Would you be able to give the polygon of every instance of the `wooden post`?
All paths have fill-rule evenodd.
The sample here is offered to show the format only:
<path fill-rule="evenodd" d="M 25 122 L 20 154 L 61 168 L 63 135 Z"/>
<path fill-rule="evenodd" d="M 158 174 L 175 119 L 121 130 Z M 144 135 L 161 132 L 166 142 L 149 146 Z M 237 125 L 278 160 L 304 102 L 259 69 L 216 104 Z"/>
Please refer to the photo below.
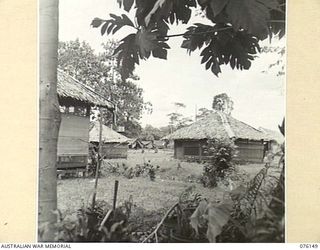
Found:
<path fill-rule="evenodd" d="M 94 208 L 95 204 L 96 197 L 97 191 L 98 182 L 100 166 L 101 166 L 102 157 L 102 130 L 103 128 L 102 123 L 102 119 L 101 108 L 99 108 L 100 118 L 99 123 L 100 127 L 99 132 L 99 137 L 98 154 L 98 158 L 96 171 L 95 176 L 95 180 L 94 191 L 92 201 L 92 209 Z"/>
<path fill-rule="evenodd" d="M 89 104 L 86 108 L 86 116 L 89 117 L 90 117 L 91 110 L 91 106 Z"/>
<path fill-rule="evenodd" d="M 117 180 L 115 180 L 114 192 L 113 203 L 113 211 L 115 211 L 116 207 L 117 196 L 118 190 L 119 181 Z"/>

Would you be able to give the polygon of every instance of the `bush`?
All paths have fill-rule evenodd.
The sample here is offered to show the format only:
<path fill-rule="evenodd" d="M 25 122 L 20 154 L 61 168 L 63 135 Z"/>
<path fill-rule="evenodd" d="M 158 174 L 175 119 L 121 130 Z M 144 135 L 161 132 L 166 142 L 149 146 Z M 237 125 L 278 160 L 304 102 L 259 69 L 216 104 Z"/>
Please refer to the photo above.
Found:
<path fill-rule="evenodd" d="M 68 215 L 63 215 L 61 212 L 57 211 L 58 217 L 58 221 L 51 227 L 55 228 L 55 241 L 58 242 L 131 242 L 130 232 L 130 225 L 128 221 L 131 212 L 132 202 L 131 197 L 129 200 L 124 202 L 124 204 L 111 211 L 111 205 L 103 201 L 96 201 L 95 206 L 93 207 L 83 205 L 77 212 L 76 216 Z M 50 224 L 43 224 L 39 229 L 39 238 L 41 242 L 44 235 L 48 233 Z"/>
<path fill-rule="evenodd" d="M 236 152 L 234 143 L 231 141 L 227 141 L 214 139 L 212 140 L 208 140 L 207 144 L 204 148 L 204 153 L 209 157 L 207 163 L 204 167 L 204 171 L 201 180 L 204 186 L 209 187 L 215 187 L 219 181 L 223 179 L 228 171 L 232 171 L 234 165 L 233 160 Z"/>
<path fill-rule="evenodd" d="M 156 176 L 156 170 L 159 170 L 160 166 L 158 166 L 154 167 L 149 160 L 148 162 L 141 164 L 143 165 L 138 164 L 137 163 L 135 167 L 131 167 L 127 169 L 126 170 L 123 174 L 126 178 L 131 179 L 135 177 L 145 176 L 149 176 L 150 180 L 153 181 L 155 180 Z"/>

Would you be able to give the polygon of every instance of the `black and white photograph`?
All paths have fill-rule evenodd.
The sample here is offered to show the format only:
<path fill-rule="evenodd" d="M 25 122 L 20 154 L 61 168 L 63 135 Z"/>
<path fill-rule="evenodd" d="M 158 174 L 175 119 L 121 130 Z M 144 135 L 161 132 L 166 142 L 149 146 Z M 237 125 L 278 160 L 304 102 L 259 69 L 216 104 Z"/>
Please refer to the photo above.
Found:
<path fill-rule="evenodd" d="M 286 70 L 286 0 L 45 0 L 39 0 L 38 36 L 39 70 L 39 142 L 37 223 L 38 242 L 77 243 L 83 242 L 120 243 L 281 243 L 286 242 L 285 159 Z"/>

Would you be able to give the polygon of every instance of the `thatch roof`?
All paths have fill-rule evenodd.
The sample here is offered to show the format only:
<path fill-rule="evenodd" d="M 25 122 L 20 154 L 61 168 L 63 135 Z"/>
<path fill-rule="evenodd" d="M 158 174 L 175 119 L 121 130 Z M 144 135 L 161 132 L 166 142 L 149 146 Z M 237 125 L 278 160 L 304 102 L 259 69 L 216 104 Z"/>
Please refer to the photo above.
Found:
<path fill-rule="evenodd" d="M 93 90 L 89 87 L 80 82 L 62 70 L 58 68 L 57 77 L 57 90 L 58 96 L 60 101 L 72 100 L 79 103 L 87 104 L 91 106 L 95 105 L 108 108 L 109 109 L 113 109 L 115 108 L 113 103 L 109 101 L 101 95 Z"/>
<path fill-rule="evenodd" d="M 273 140 L 279 143 L 280 144 L 284 142 L 284 137 L 280 132 L 264 128 L 260 127 L 259 130 L 265 133 L 271 142 L 271 140 Z"/>
<path fill-rule="evenodd" d="M 104 125 L 102 125 L 102 141 L 105 143 L 127 143 L 130 139 L 119 133 Z M 100 126 L 99 122 L 93 122 L 90 127 L 89 138 L 90 141 L 93 142 L 99 142 L 99 136 Z"/>
<path fill-rule="evenodd" d="M 183 140 L 192 139 L 196 140 L 205 139 L 211 139 L 215 138 L 220 139 L 234 138 L 238 139 L 261 140 L 266 140 L 267 136 L 262 132 L 245 123 L 238 120 L 221 112 L 216 111 L 209 114 L 205 117 L 195 122 L 187 127 L 182 128 L 167 136 L 163 139 Z"/>

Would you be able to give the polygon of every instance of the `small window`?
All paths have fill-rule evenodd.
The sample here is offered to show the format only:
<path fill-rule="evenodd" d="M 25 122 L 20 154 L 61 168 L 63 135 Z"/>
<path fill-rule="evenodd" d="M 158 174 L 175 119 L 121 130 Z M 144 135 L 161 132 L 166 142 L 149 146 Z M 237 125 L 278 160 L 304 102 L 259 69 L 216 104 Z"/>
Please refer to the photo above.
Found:
<path fill-rule="evenodd" d="M 199 155 L 199 149 L 200 151 L 199 147 L 185 147 L 184 150 L 184 154 L 187 155 L 195 156 Z"/>
<path fill-rule="evenodd" d="M 66 107 L 64 106 L 59 106 L 60 110 L 61 113 L 65 113 L 66 111 Z"/>

